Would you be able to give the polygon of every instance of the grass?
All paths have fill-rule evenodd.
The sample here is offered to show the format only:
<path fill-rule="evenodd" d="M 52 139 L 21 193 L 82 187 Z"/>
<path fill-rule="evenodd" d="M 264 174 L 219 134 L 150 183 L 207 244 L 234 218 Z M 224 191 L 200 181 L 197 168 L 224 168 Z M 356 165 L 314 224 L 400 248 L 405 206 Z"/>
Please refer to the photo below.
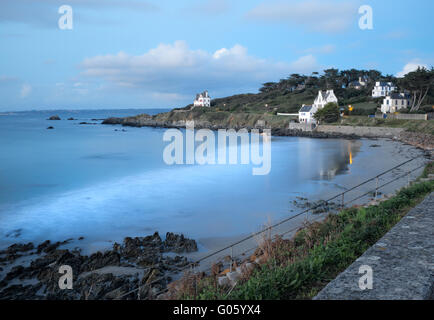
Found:
<path fill-rule="evenodd" d="M 197 288 L 193 289 L 194 276 L 190 275 L 182 280 L 182 290 L 172 293 L 172 297 L 184 299 L 237 299 L 248 300 L 311 299 L 329 282 L 352 263 L 387 232 L 412 208 L 421 201 L 428 194 L 434 191 L 434 181 L 427 182 L 415 182 L 410 186 L 400 191 L 393 197 L 375 206 L 363 207 L 355 207 L 343 210 L 338 214 L 328 216 L 324 221 L 313 223 L 298 231 L 296 235 L 290 240 L 280 238 L 268 239 L 267 245 L 258 247 L 253 257 L 261 257 L 264 262 L 252 272 L 246 274 L 235 288 L 222 287 L 216 286 L 217 272 L 212 276 L 200 275 L 197 279 Z M 425 169 L 422 178 L 434 172 L 434 164 L 430 163 Z"/>
<path fill-rule="evenodd" d="M 407 120 L 385 119 L 380 119 L 370 118 L 366 116 L 348 116 L 343 118 L 333 125 L 363 126 L 386 127 L 399 128 L 403 128 L 411 132 L 425 133 L 426 134 L 434 135 L 434 121 L 432 120 L 425 121 L 419 120 Z"/>

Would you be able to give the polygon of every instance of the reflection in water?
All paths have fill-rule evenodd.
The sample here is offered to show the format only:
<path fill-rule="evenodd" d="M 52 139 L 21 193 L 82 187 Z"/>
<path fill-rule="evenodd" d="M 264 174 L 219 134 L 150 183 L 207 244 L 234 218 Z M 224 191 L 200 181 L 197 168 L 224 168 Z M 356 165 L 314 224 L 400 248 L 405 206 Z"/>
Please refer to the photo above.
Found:
<path fill-rule="evenodd" d="M 326 152 L 319 153 L 314 149 L 319 147 L 314 140 L 307 140 L 309 141 L 304 141 L 303 146 L 299 145 L 304 149 L 299 151 L 299 163 L 301 171 L 300 175 L 305 178 L 310 178 L 314 180 L 332 180 L 336 175 L 349 172 L 349 165 L 353 164 L 353 157 L 357 156 L 358 153 L 362 144 L 360 140 L 336 140 L 337 143 L 332 146 L 333 150 L 325 150 Z M 312 169 L 315 167 L 314 176 L 309 177 L 304 174 L 312 174 Z"/>

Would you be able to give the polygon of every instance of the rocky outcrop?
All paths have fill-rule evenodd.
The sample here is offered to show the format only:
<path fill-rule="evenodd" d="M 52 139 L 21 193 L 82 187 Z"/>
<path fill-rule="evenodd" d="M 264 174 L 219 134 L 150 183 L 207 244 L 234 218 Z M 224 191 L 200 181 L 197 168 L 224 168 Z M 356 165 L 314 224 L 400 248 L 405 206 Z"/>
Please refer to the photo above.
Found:
<path fill-rule="evenodd" d="M 339 211 L 342 207 L 338 204 L 330 201 L 328 202 L 324 200 L 320 200 L 311 202 L 306 198 L 300 197 L 296 197 L 296 199 L 292 201 L 292 204 L 296 207 L 302 209 L 311 209 L 313 214 L 319 214 Z"/>
<path fill-rule="evenodd" d="M 405 143 L 430 151 L 434 150 L 434 139 L 432 135 L 422 133 L 412 132 L 403 132 L 398 136 L 399 140 Z"/>
<path fill-rule="evenodd" d="M 151 127 L 174 128 L 185 128 L 187 121 L 194 120 L 194 126 L 198 129 L 209 129 L 213 130 L 224 129 L 246 129 L 248 130 L 270 128 L 273 136 L 296 136 L 316 138 L 342 138 L 347 139 L 370 138 L 385 138 L 396 139 L 408 144 L 427 150 L 434 150 L 434 144 L 432 135 L 406 131 L 406 128 L 355 126 L 345 125 L 321 125 L 312 131 L 306 131 L 294 129 L 289 129 L 288 118 L 271 115 L 266 113 L 262 114 L 251 114 L 241 113 L 219 112 L 208 109 L 198 108 L 200 109 L 187 110 L 180 112 L 176 110 L 151 116 L 144 114 L 133 117 L 121 118 L 108 118 L 101 123 L 106 124 L 140 127 L 147 126 Z"/>
<path fill-rule="evenodd" d="M 35 247 L 32 243 L 24 244 L 15 244 L 0 252 L 0 265 L 5 269 L 4 276 L 0 282 L 0 299 L 60 299 L 64 300 L 77 299 L 139 299 L 155 298 L 164 289 L 171 280 L 173 275 L 179 272 L 189 264 L 188 258 L 177 255 L 173 256 L 165 254 L 170 252 L 179 253 L 197 251 L 197 245 L 195 241 L 173 233 L 167 233 L 164 242 L 158 233 L 145 237 L 125 238 L 122 244 L 115 243 L 111 249 L 103 252 L 96 252 L 88 256 L 81 255 L 80 250 L 76 249 L 72 250 L 60 249 L 62 245 L 69 243 L 71 239 L 61 242 L 53 243 L 47 240 Z M 73 271 L 73 290 L 61 290 L 58 283 L 61 276 L 59 269 L 63 264 L 71 267 Z M 20 258 L 25 256 L 32 261 L 25 266 L 15 262 Z M 132 293 L 128 292 L 140 288 Z"/>
<path fill-rule="evenodd" d="M 46 120 L 61 120 L 61 118 L 57 115 L 53 115 L 55 116 L 52 116 Z"/>
<path fill-rule="evenodd" d="M 166 234 L 166 238 L 163 244 L 164 251 L 169 252 L 183 253 L 184 252 L 194 252 L 198 250 L 196 242 L 193 240 L 185 238 L 182 234 L 180 235 L 174 234 L 170 232 Z"/>

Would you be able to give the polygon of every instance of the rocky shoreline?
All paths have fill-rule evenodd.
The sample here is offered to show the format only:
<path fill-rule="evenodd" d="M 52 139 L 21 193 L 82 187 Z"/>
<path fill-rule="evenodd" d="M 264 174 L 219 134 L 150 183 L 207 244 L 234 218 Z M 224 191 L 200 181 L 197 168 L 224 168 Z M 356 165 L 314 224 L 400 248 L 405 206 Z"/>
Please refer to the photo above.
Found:
<path fill-rule="evenodd" d="M 325 126 L 328 127 L 333 127 L 333 130 L 320 130 L 306 131 L 290 129 L 279 123 L 277 124 L 267 124 L 266 127 L 270 129 L 273 136 L 292 136 L 314 138 L 327 139 L 331 138 L 338 139 L 383 138 L 390 138 L 416 147 L 432 153 L 434 149 L 434 140 L 432 135 L 408 131 L 399 128 L 379 127 L 355 127 L 347 126 L 343 127 L 335 126 Z M 212 130 L 227 129 L 232 129 L 236 130 L 243 129 L 250 131 L 257 128 L 261 133 L 265 126 L 258 126 L 257 124 L 260 119 L 260 115 L 248 117 L 248 119 L 237 119 L 230 117 L 224 121 L 219 120 L 213 121 L 191 118 L 192 117 L 184 118 L 177 116 L 177 113 L 170 112 L 163 114 L 159 114 L 152 116 L 144 114 L 133 117 L 119 118 L 114 117 L 105 119 L 101 124 L 110 125 L 118 125 L 134 127 L 180 128 L 185 128 L 186 124 L 186 120 L 191 120 L 195 119 L 194 125 L 196 129 L 208 129 Z M 359 130 L 351 130 L 351 128 L 358 129 L 363 129 L 364 134 Z"/>
<path fill-rule="evenodd" d="M 185 257 L 179 254 L 194 252 L 198 250 L 195 240 L 187 239 L 182 235 L 167 233 L 164 241 L 157 232 L 152 235 L 144 237 L 125 238 L 121 244 L 115 242 L 111 250 L 95 252 L 89 256 L 82 255 L 79 247 L 71 250 L 60 248 L 75 239 L 53 243 L 48 240 L 36 246 L 32 243 L 11 245 L 7 249 L 0 251 L 0 300 L 102 300 L 123 299 L 127 300 L 144 299 L 157 299 L 171 281 L 173 276 L 180 274 L 191 262 Z M 59 268 L 66 265 L 72 267 L 73 281 L 73 289 L 59 289 L 59 279 L 63 274 L 59 272 Z"/>
<path fill-rule="evenodd" d="M 115 118 L 115 117 L 105 119 L 101 124 L 108 125 L 119 125 L 133 127 L 143 127 L 166 128 L 174 128 L 178 129 L 186 127 L 186 121 L 159 121 L 150 116 L 141 115 L 140 117 Z M 313 131 L 292 130 L 287 128 L 275 127 L 271 127 L 271 136 L 292 136 L 316 138 L 321 138 L 325 139 L 330 138 L 334 138 L 357 139 L 361 137 L 353 134 L 329 133 Z M 261 133 L 265 129 L 264 127 L 234 124 L 229 126 L 203 121 L 195 121 L 194 123 L 195 129 L 209 129 L 215 131 L 222 129 L 232 129 L 236 130 L 245 129 L 250 132 L 251 130 L 256 129 Z"/>

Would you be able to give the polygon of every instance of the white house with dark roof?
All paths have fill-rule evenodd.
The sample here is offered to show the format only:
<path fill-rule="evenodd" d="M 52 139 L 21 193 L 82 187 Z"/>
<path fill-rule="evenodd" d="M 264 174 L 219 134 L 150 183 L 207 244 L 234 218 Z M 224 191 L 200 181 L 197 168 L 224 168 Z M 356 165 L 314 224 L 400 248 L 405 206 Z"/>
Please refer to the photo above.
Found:
<path fill-rule="evenodd" d="M 207 90 L 204 91 L 204 92 L 196 94 L 196 97 L 194 101 L 194 107 L 210 107 L 211 105 L 211 99 L 209 95 Z"/>
<path fill-rule="evenodd" d="M 353 89 L 361 90 L 363 88 L 367 86 L 367 79 L 364 77 L 359 77 L 359 79 L 351 82 L 349 85 L 350 88 L 355 88 Z"/>
<path fill-rule="evenodd" d="M 313 106 L 311 105 L 307 105 L 303 104 L 302 108 L 299 111 L 299 123 L 308 123 L 315 122 L 315 119 L 313 118 L 314 112 L 312 112 Z"/>
<path fill-rule="evenodd" d="M 411 98 L 409 94 L 405 93 L 391 93 L 383 100 L 383 104 L 381 106 L 381 111 L 383 114 L 388 113 L 393 113 L 398 111 L 402 109 L 405 109 L 410 107 L 410 103 Z"/>
<path fill-rule="evenodd" d="M 379 97 L 385 97 L 397 89 L 395 85 L 391 82 L 376 82 L 375 86 L 373 89 L 372 93 L 372 97 L 376 98 Z"/>
<path fill-rule="evenodd" d="M 319 91 L 317 98 L 315 100 L 313 105 L 303 105 L 299 112 L 299 123 L 314 123 L 316 122 L 313 116 L 318 110 L 323 108 L 329 103 L 334 103 L 338 104 L 338 100 L 335 95 L 333 90 L 329 90 L 325 91 Z"/>
<path fill-rule="evenodd" d="M 323 90 L 319 91 L 318 95 L 314 102 L 314 106 L 318 107 L 317 108 L 317 110 L 323 108 L 326 104 L 330 103 L 334 103 L 338 104 L 338 100 L 334 93 L 334 91 L 333 90 L 321 91 Z"/>

